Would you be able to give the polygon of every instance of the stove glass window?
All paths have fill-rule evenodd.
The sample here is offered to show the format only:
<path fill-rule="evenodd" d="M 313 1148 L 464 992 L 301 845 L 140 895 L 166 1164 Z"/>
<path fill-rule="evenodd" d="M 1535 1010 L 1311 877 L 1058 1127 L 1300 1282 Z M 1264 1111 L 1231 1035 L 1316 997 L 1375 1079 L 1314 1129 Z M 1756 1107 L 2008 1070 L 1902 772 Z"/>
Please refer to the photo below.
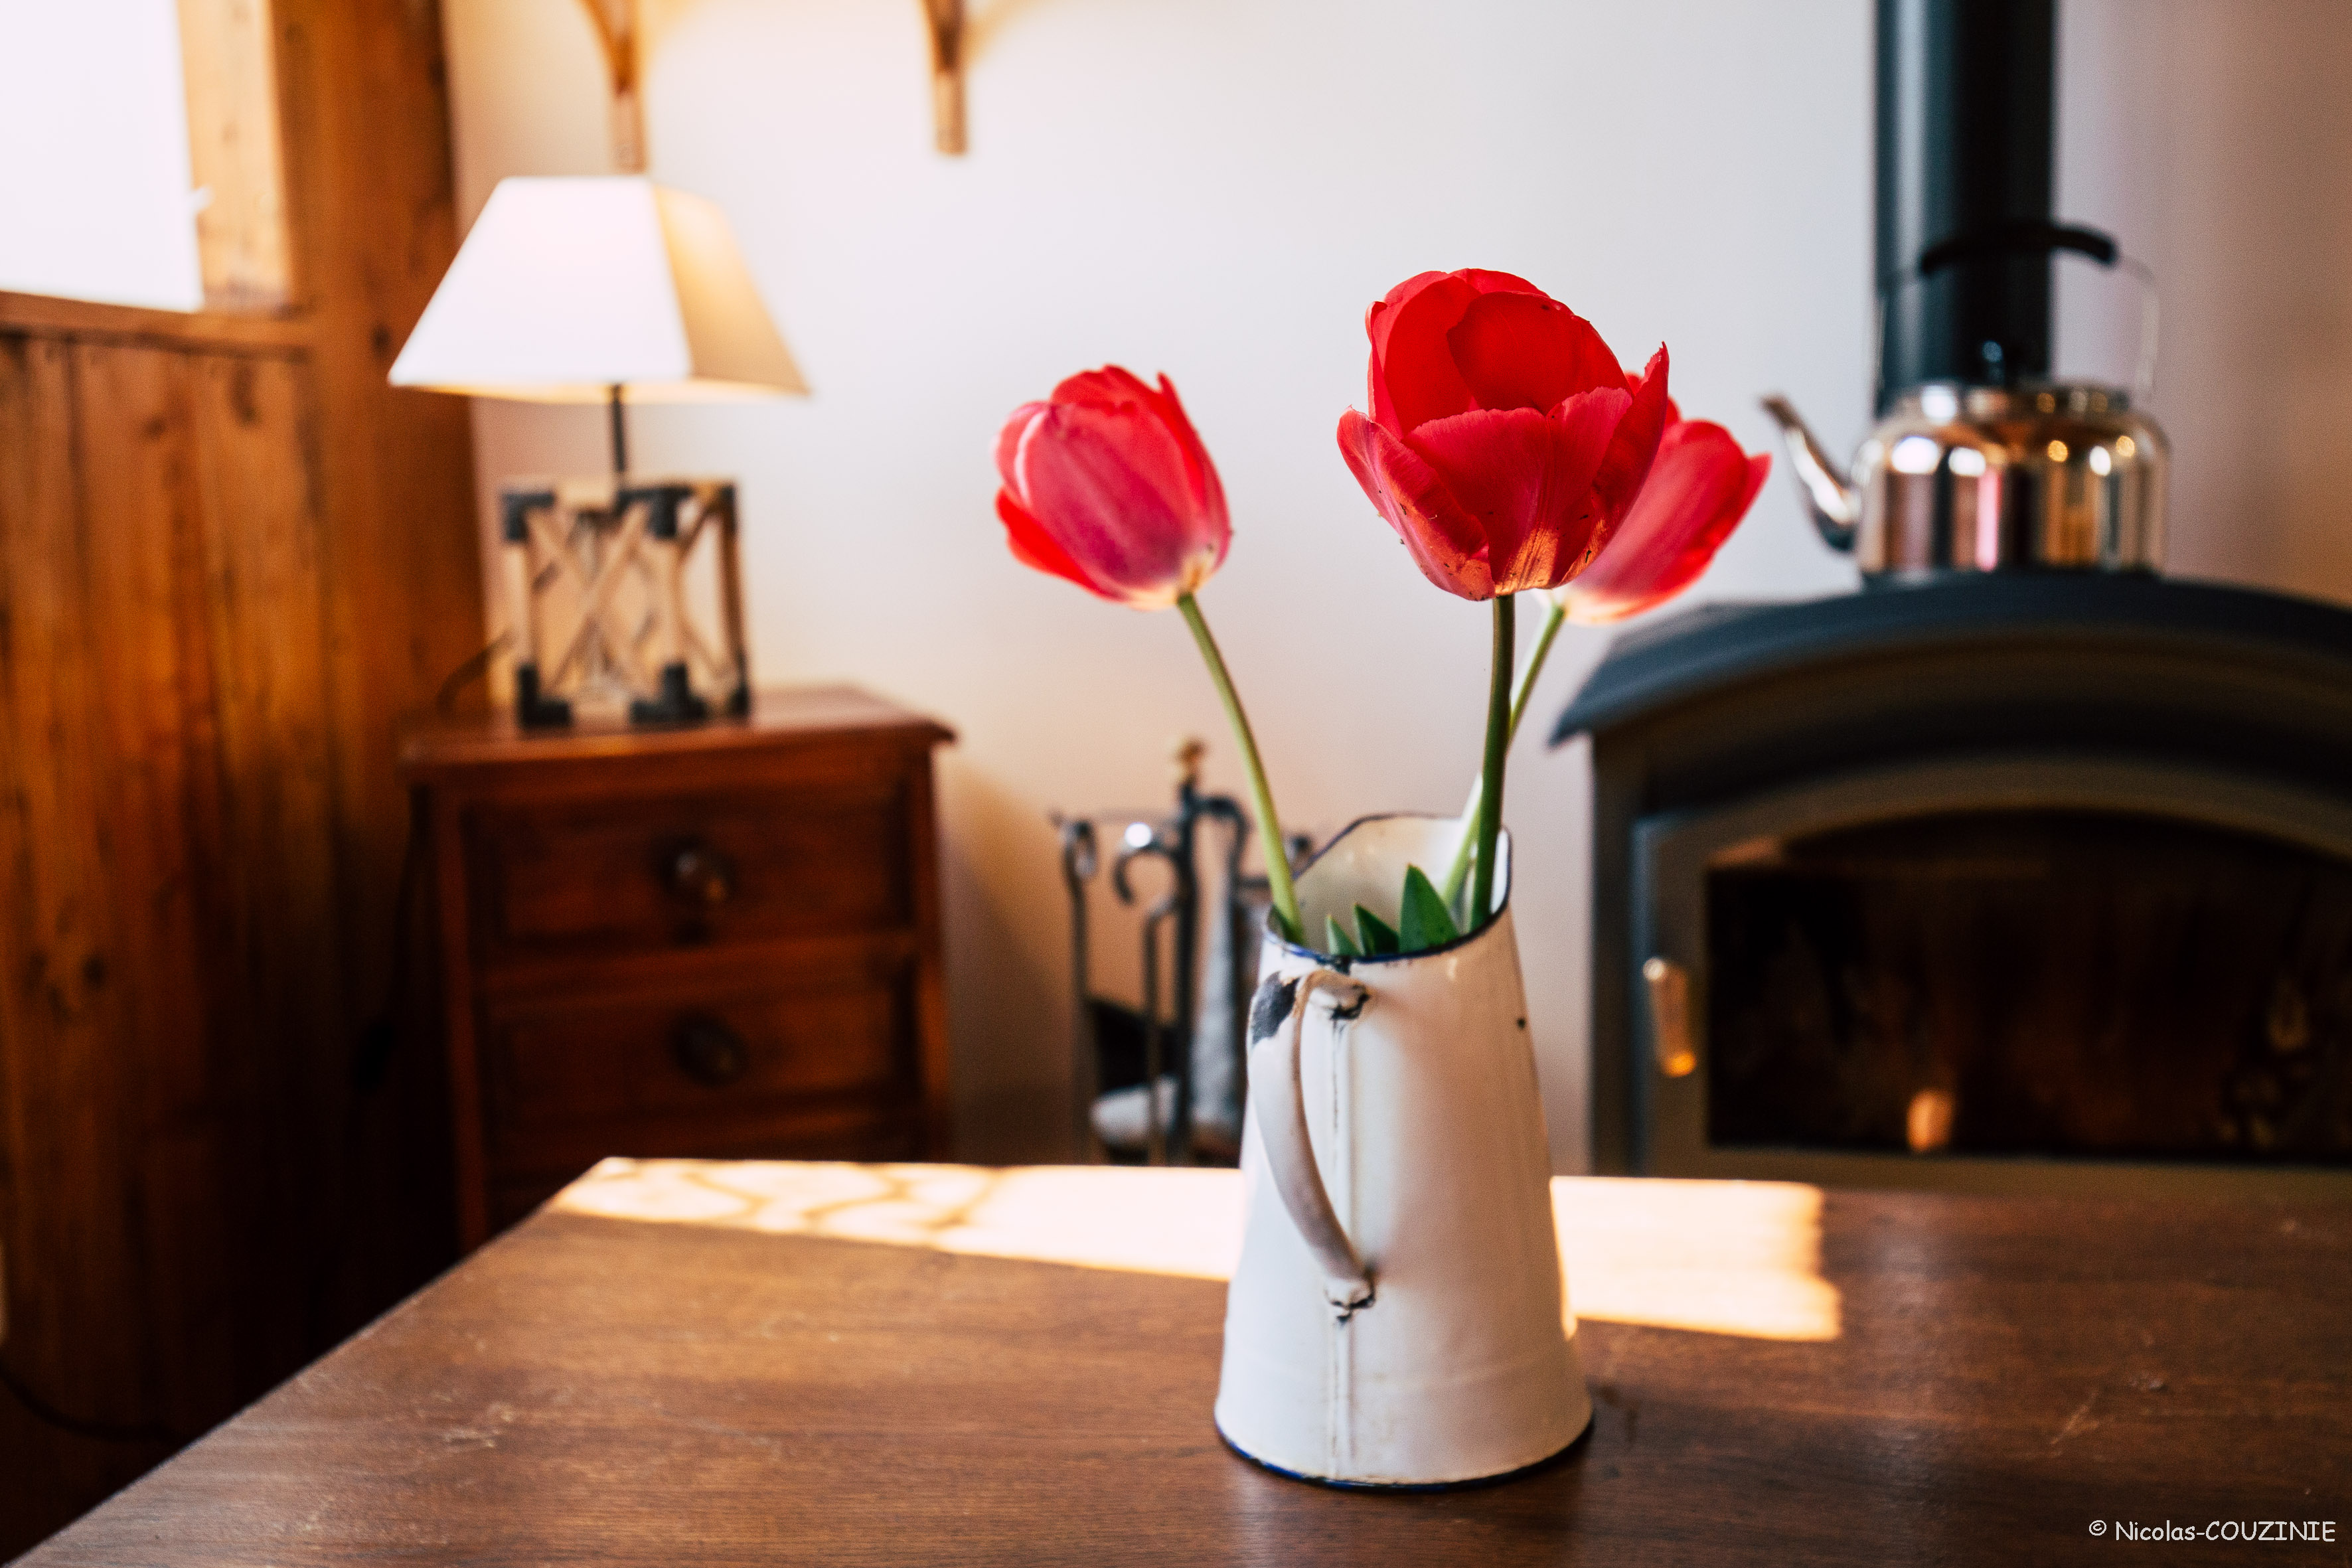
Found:
<path fill-rule="evenodd" d="M 1900 819 L 1718 855 L 1707 874 L 1707 1122 L 1714 1145 L 2352 1164 L 2352 864 L 2283 840 L 2156 817 L 2058 811 L 1983 811 Z"/>

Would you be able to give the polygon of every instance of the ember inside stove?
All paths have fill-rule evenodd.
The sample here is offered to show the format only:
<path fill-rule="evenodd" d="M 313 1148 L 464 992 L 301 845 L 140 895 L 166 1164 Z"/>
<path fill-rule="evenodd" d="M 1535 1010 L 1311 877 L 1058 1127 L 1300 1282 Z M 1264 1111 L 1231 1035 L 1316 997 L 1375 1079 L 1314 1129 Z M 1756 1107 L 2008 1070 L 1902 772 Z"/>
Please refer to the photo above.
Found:
<path fill-rule="evenodd" d="M 1593 769 L 1592 1160 L 1600 1171 L 2018 1190 L 2321 1193 L 2352 1200 L 2352 612 L 2278 595 L 2161 580 L 2166 441 L 2123 389 L 2050 380 L 2050 265 L 2060 251 L 2122 262 L 2113 240 L 2052 220 L 2053 0 L 1879 0 L 1878 212 L 1881 420 L 1847 478 L 1781 400 L 1770 400 L 1826 541 L 1860 557 L 1863 593 L 1804 605 L 1708 606 L 1622 637 L 1558 724 L 1554 742 L 1589 734 Z"/>

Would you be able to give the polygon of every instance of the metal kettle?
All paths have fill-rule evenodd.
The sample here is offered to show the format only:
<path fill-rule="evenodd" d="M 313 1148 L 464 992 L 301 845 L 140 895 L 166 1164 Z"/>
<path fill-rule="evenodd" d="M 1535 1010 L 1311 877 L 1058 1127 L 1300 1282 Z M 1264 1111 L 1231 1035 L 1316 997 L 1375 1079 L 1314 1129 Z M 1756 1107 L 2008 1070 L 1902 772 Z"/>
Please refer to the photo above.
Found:
<path fill-rule="evenodd" d="M 1858 449 L 1850 478 L 1829 456 L 1785 397 L 1767 397 L 1763 405 L 1779 424 L 1821 534 L 1832 548 L 1852 553 L 1870 578 L 2042 569 L 2155 572 L 2163 562 L 2168 447 L 2161 431 L 2121 389 L 2088 383 L 2033 383 L 2007 386 L 1935 382 L 1902 392 Z"/>
<path fill-rule="evenodd" d="M 2142 307 L 2136 384 L 2143 395 L 2153 381 L 2158 318 L 2153 276 L 2102 233 L 2076 226 L 2012 219 L 1940 240 L 1881 282 L 1877 355 L 1882 417 L 1858 450 L 1850 479 L 1829 457 L 1786 397 L 1768 396 L 1762 405 L 1779 424 L 1822 538 L 1835 550 L 1853 552 L 1869 580 L 2038 569 L 2157 572 L 2162 564 L 2168 449 L 2165 436 L 2122 389 L 2096 383 L 2041 379 L 2049 359 L 2048 265 L 2068 252 L 2134 278 Z M 1987 293 L 1981 270 L 2014 258 L 2029 263 L 2032 290 L 1964 321 L 1948 300 L 1933 322 L 1927 286 L 1965 284 Z M 1974 369 L 1976 378 L 1917 373 L 1929 366 Z"/>

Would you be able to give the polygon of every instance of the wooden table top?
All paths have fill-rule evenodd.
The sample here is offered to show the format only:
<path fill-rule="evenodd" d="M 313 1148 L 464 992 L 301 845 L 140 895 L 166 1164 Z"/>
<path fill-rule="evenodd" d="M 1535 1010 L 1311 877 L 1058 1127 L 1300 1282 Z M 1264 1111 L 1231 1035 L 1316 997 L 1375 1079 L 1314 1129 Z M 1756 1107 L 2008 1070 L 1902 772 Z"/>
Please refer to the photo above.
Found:
<path fill-rule="evenodd" d="M 1775 1184 L 1559 1180 L 1554 1195 L 1597 1424 L 1566 1459 L 1509 1483 L 1443 1494 L 1349 1494 L 1274 1477 L 1224 1449 L 1211 1426 L 1226 1273 L 1237 1250 L 1240 1186 L 1230 1172 L 613 1162 L 305 1373 L 28 1556 L 28 1564 L 719 1563 L 2352 1563 L 2352 1211 L 2315 1206 L 2165 1205 L 1833 1192 Z M 2166 1544 L 2116 1541 L 2116 1526 L 2329 1521 L 2326 1541 Z"/>

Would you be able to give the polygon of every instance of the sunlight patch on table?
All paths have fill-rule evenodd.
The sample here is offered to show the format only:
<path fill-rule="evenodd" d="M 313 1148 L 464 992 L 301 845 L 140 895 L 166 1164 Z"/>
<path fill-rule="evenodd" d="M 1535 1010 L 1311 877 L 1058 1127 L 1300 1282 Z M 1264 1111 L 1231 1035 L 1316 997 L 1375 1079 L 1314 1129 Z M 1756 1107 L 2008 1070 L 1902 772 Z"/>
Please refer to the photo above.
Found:
<path fill-rule="evenodd" d="M 557 1212 L 921 1247 L 957 1254 L 1209 1279 L 1229 1279 L 1239 1255 L 1245 1204 L 1240 1173 L 1227 1170 L 1056 1166 L 991 1168 L 955 1165 L 606 1159 L 551 1204 Z M 1829 1341 L 1840 1333 L 1840 1294 L 1819 1275 L 1821 1192 L 1798 1184 L 1560 1178 L 1552 1183 L 1555 1215 L 1572 1309 L 1585 1319 L 1784 1341 Z"/>
<path fill-rule="evenodd" d="M 553 1200 L 556 1210 L 634 1219 L 680 1221 L 784 1234 L 911 1246 L 962 1254 L 1213 1279 L 1228 1279 L 1238 1257 L 1242 1214 L 1239 1179 L 1230 1171 L 1054 1166 L 991 1168 L 949 1165 L 609 1160 L 602 1163 Z"/>
<path fill-rule="evenodd" d="M 1821 1191 L 1810 1185 L 1788 1183 L 1560 1177 L 1553 1182 L 1555 1219 L 1573 1312 L 1585 1319 L 1781 1340 L 1824 1341 L 1840 1337 L 1842 1303 L 1839 1291 L 1820 1274 Z"/>

